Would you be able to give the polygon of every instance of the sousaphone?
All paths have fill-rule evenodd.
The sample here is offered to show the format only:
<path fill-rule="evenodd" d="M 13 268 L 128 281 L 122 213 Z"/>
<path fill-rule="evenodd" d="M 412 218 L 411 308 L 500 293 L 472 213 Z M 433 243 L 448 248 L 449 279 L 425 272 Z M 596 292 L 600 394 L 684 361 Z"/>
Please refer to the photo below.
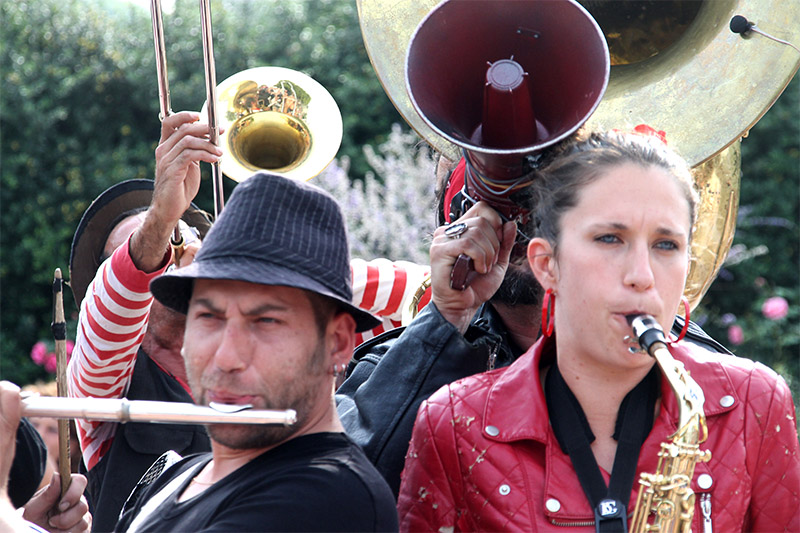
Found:
<path fill-rule="evenodd" d="M 777 0 L 637 0 L 615 1 L 587 0 L 578 2 L 596 19 L 605 35 L 611 58 L 610 78 L 604 97 L 585 125 L 598 129 L 630 129 L 641 123 L 665 131 L 669 145 L 690 163 L 701 199 L 693 241 L 691 266 L 684 295 L 695 308 L 716 276 L 730 248 L 734 232 L 739 200 L 740 160 L 740 141 L 777 99 L 800 66 L 798 51 L 756 34 L 746 38 L 731 32 L 728 25 L 733 15 L 743 15 L 762 30 L 788 42 L 800 42 L 800 3 Z M 432 129 L 414 108 L 407 92 L 404 67 L 409 43 L 418 25 L 439 3 L 435 0 L 357 0 L 361 30 L 371 62 L 389 98 L 410 126 L 435 149 L 453 161 L 462 157 L 460 148 Z"/>

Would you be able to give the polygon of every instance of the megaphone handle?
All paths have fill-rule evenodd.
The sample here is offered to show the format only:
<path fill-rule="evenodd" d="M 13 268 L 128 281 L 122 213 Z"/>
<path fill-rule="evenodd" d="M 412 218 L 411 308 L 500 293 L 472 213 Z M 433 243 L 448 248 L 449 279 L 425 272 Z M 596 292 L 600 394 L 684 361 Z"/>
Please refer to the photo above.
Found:
<path fill-rule="evenodd" d="M 463 291 L 467 288 L 477 274 L 475 270 L 472 258 L 465 254 L 460 254 L 456 260 L 456 261 L 451 272 L 450 287 L 455 290 Z"/>

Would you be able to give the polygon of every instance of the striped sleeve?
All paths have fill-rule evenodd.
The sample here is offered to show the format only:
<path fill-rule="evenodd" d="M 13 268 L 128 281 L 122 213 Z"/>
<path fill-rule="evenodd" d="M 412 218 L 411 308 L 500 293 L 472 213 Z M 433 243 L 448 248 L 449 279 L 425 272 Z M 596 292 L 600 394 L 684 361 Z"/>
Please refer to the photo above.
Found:
<path fill-rule="evenodd" d="M 81 305 L 75 346 L 68 367 L 67 376 L 69 397 L 121 398 L 127 393 L 137 353 L 145 333 L 152 297 L 149 291 L 149 281 L 165 269 L 148 274 L 137 270 L 129 255 L 127 240 L 112 256 L 101 265 Z M 92 469 L 109 449 L 114 436 L 117 424 L 112 422 L 76 420 L 76 425 L 85 463 L 88 469 Z"/>
<path fill-rule="evenodd" d="M 366 261 L 358 258 L 350 260 L 353 290 L 353 304 L 360 308 L 373 314 L 382 320 L 382 324 L 373 329 L 356 334 L 356 345 L 383 332 L 405 324 L 409 319 L 408 309 L 415 294 L 431 271 L 430 267 L 405 261 L 392 261 L 382 258 Z M 420 303 L 420 310 L 430 299 L 429 288 Z"/>

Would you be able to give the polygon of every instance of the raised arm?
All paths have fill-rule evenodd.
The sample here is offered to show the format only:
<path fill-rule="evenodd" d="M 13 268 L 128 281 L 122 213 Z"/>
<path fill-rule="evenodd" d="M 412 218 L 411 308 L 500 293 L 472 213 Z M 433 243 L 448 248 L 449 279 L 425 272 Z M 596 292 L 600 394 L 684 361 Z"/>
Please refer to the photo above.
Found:
<path fill-rule="evenodd" d="M 71 396 L 84 397 L 117 398 L 126 395 L 139 348 L 144 345 L 149 355 L 171 373 L 180 376 L 183 366 L 179 356 L 180 344 L 165 346 L 165 339 L 160 339 L 148 328 L 152 299 L 148 289 L 150 280 L 164 271 L 170 263 L 172 256 L 169 240 L 174 228 L 197 192 L 200 178 L 199 161 L 215 161 L 222 152 L 205 138 L 209 127 L 197 122 L 199 114 L 190 112 L 172 114 L 163 121 L 160 142 L 156 152 L 156 175 L 151 205 L 147 211 L 127 218 L 109 230 L 105 253 L 111 256 L 100 266 L 81 305 L 76 343 L 68 372 L 68 391 Z M 109 449 L 116 430 L 116 424 L 80 420 L 76 423 L 86 466 L 91 470 Z M 181 260 L 183 265 L 190 262 L 197 248 L 195 244 L 188 248 Z M 157 360 L 155 350 L 175 351 L 174 357 Z"/>
<path fill-rule="evenodd" d="M 396 339 L 377 338 L 357 350 L 358 363 L 352 373 L 337 391 L 337 410 L 347 433 L 359 444 L 384 477 L 396 495 L 399 489 L 401 472 L 416 414 L 421 402 L 442 386 L 455 380 L 486 370 L 491 357 L 496 354 L 505 340 L 485 324 L 469 326 L 477 310 L 494 294 L 503 279 L 514 237 L 514 223 L 503 225 L 497 213 L 480 202 L 456 222 L 467 222 L 469 230 L 459 239 L 448 238 L 441 227 L 437 232 L 431 250 L 432 301 Z M 449 287 L 450 272 L 460 252 L 471 254 L 480 274 L 465 291 L 455 291 Z"/>
<path fill-rule="evenodd" d="M 130 259 L 127 240 L 112 256 L 102 264 L 88 291 L 81 308 L 75 347 L 68 368 L 67 378 L 69 395 L 76 397 L 120 398 L 126 394 L 137 353 L 146 331 L 152 297 L 148 289 L 149 280 L 156 276 L 166 267 L 149 274 L 139 271 Z M 75 420 L 86 465 L 90 470 L 107 451 L 113 438 L 117 425 L 113 423 L 82 420 Z"/>

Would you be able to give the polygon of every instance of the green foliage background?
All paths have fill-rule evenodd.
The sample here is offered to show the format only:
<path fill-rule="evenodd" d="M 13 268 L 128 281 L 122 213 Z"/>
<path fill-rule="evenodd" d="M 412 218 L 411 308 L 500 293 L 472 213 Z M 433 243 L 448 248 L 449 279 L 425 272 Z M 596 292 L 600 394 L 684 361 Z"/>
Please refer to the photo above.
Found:
<path fill-rule="evenodd" d="M 0 377 L 22 384 L 48 376 L 30 360 L 30 349 L 37 340 L 50 338 L 53 268 L 68 269 L 70 240 L 81 215 L 93 198 L 108 186 L 126 179 L 153 177 L 153 154 L 159 134 L 158 99 L 150 18 L 147 9 L 117 1 L 57 0 L 4 1 L 0 7 L 0 66 L 2 77 L 0 103 Z M 390 141 L 394 122 L 408 130 L 382 90 L 364 50 L 354 0 L 212 0 L 217 79 L 221 80 L 242 69 L 269 64 L 303 71 L 324 85 L 333 95 L 342 111 L 345 134 L 336 171 L 345 174 L 373 210 L 385 212 L 392 225 L 413 224 L 416 215 L 430 224 L 429 208 L 415 199 L 407 206 L 391 201 L 406 175 L 418 192 L 430 177 L 430 159 L 399 154 L 403 146 L 414 149 L 414 140 Z M 742 355 L 758 359 L 778 370 L 790 382 L 797 402 L 800 379 L 800 273 L 800 235 L 800 85 L 797 78 L 743 142 L 741 209 L 732 255 L 693 316 L 709 333 Z M 164 12 L 172 108 L 200 110 L 205 98 L 199 16 L 196 0 L 177 0 L 174 12 Z M 367 257 L 416 249 L 421 233 L 390 227 L 394 240 L 407 233 L 415 244 L 390 247 L 370 217 L 351 219 L 351 233 L 364 236 L 358 256 Z M 789 316 L 776 321 L 766 319 L 760 311 L 764 299 L 780 294 L 790 302 Z M 743 327 L 745 341 L 736 347 L 726 337 L 731 324 Z M 209 209 L 213 206 L 211 185 L 203 186 L 196 203 Z M 68 334 L 73 339 L 75 307 L 67 290 L 65 305 L 72 320 Z M 362 147 L 394 146 L 377 154 Z M 226 179 L 226 196 L 234 185 Z"/>
<path fill-rule="evenodd" d="M 35 0 L 2 2 L 0 28 L 2 87 L 0 98 L 1 169 L 0 180 L 0 272 L 2 304 L 0 311 L 0 371 L 4 379 L 25 383 L 45 375 L 29 358 L 30 348 L 40 338 L 49 338 L 52 298 L 50 288 L 55 266 L 67 273 L 71 238 L 82 214 L 94 197 L 110 185 L 128 179 L 153 177 L 153 154 L 159 135 L 159 107 L 151 23 L 148 9 L 122 2 L 108 1 L 104 4 L 82 0 Z M 264 2 L 256 0 L 212 1 L 217 80 L 221 80 L 246 68 L 267 65 L 288 67 L 310 75 L 330 91 L 341 109 L 346 133 L 339 154 L 350 159 L 352 176 L 364 175 L 369 168 L 361 146 L 386 142 L 393 122 L 402 122 L 374 74 L 362 43 L 355 2 L 333 0 Z M 199 13 L 196 0 L 176 0 L 174 12 L 164 12 L 172 110 L 200 110 L 206 97 Z M 196 203 L 212 211 L 213 187 L 203 186 Z M 65 303 L 68 314 L 76 310 L 67 290 Z M 225 179 L 227 195 L 235 184 Z"/>

